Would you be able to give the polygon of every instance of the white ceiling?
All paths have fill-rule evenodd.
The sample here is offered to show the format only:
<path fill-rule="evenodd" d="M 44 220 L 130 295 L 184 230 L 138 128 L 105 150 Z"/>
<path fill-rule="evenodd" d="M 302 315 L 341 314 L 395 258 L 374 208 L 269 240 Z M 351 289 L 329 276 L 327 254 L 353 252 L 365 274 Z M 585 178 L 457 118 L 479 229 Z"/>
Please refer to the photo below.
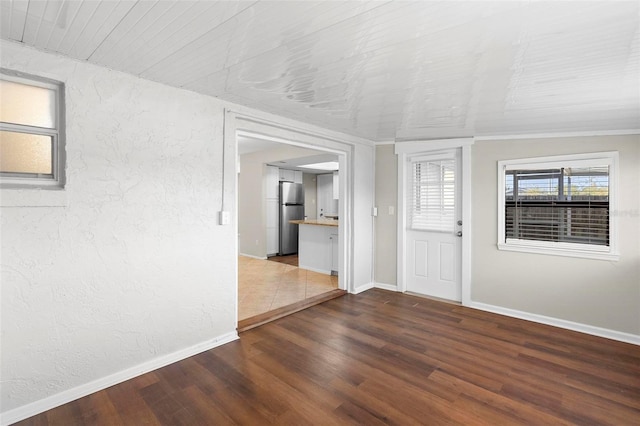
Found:
<path fill-rule="evenodd" d="M 639 2 L 564 2 L 308 1 L 47 1 L 1 0 L 1 37 L 150 79 L 377 141 L 399 139 L 633 129 L 640 128 L 640 63 Z"/>

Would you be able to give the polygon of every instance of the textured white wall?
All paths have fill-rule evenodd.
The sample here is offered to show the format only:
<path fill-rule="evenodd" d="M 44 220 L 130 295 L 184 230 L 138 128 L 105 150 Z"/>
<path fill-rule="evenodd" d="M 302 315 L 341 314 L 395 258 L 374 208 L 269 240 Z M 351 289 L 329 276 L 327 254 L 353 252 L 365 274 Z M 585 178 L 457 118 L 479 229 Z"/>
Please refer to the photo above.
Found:
<path fill-rule="evenodd" d="M 221 202 L 222 127 L 223 107 L 217 100 L 94 66 L 56 57 L 2 41 L 2 67 L 59 80 L 66 84 L 67 205 L 63 207 L 5 207 L 1 209 L 2 317 L 2 411 L 6 411 L 167 354 L 236 331 L 235 257 L 233 228 L 216 225 L 216 214 Z"/>
<path fill-rule="evenodd" d="M 111 378 L 206 345 L 235 334 L 237 298 L 236 289 L 236 227 L 216 225 L 224 188 L 226 208 L 235 217 L 235 142 L 226 140 L 223 160 L 223 120 L 225 107 L 297 129 L 322 133 L 322 129 L 138 78 L 30 49 L 18 44 L 0 41 L 2 67 L 60 81 L 66 84 L 67 184 L 64 193 L 1 190 L 2 206 L 15 205 L 25 200 L 32 207 L 0 207 L 1 349 L 1 393 L 2 421 L 43 408 L 66 397 L 60 395 L 80 394 Z M 371 281 L 372 237 L 373 149 L 366 141 L 329 131 L 334 138 L 356 144 L 352 171 L 354 228 L 351 235 L 354 246 L 354 271 L 346 283 L 354 288 Z"/>

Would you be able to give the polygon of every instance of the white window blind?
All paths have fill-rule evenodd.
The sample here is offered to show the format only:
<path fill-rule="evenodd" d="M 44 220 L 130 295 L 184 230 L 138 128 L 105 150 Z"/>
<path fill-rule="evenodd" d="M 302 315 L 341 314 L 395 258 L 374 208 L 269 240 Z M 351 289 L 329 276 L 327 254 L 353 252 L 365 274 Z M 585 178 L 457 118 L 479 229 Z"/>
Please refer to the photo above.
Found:
<path fill-rule="evenodd" d="M 409 184 L 410 192 L 409 196 L 410 200 L 408 211 L 408 220 L 409 228 L 416 230 L 450 232 L 454 231 L 455 217 L 455 159 L 445 159 L 441 160 L 411 161 Z"/>
<path fill-rule="evenodd" d="M 594 245 L 609 246 L 609 166 L 596 166 L 505 170 L 505 239 L 511 239 L 574 243 Z"/>

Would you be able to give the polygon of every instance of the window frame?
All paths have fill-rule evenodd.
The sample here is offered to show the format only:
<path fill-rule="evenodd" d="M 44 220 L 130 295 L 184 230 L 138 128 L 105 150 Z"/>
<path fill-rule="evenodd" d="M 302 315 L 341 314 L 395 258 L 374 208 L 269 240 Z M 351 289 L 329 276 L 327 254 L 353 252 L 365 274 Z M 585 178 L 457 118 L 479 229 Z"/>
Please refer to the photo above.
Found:
<path fill-rule="evenodd" d="M 618 174 L 619 156 L 617 151 L 579 154 L 573 154 L 543 157 L 528 158 L 498 161 L 498 223 L 497 248 L 501 250 L 541 254 L 615 261 L 619 260 L 618 243 L 617 194 L 619 185 Z M 609 246 L 566 242 L 557 242 L 537 240 L 527 240 L 511 238 L 506 238 L 506 171 L 517 169 L 556 169 L 572 167 L 609 166 Z"/>
<path fill-rule="evenodd" d="M 55 95 L 54 128 L 46 128 L 28 125 L 0 122 L 0 130 L 5 131 L 52 137 L 52 173 L 51 177 L 41 175 L 33 173 L 20 173 L 0 172 L 0 187 L 7 189 L 35 188 L 44 189 L 64 189 L 65 179 L 64 120 L 64 83 L 11 70 L 0 68 L 0 79 L 21 84 L 53 90 Z"/>

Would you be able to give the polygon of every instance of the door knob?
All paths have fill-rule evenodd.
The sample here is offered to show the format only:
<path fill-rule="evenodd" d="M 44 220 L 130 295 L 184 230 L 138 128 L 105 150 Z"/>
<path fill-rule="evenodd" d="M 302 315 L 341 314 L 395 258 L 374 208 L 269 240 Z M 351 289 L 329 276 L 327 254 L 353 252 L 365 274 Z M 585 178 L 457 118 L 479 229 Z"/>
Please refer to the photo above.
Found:
<path fill-rule="evenodd" d="M 462 237 L 462 231 L 459 231 L 455 234 L 459 237 Z"/>

